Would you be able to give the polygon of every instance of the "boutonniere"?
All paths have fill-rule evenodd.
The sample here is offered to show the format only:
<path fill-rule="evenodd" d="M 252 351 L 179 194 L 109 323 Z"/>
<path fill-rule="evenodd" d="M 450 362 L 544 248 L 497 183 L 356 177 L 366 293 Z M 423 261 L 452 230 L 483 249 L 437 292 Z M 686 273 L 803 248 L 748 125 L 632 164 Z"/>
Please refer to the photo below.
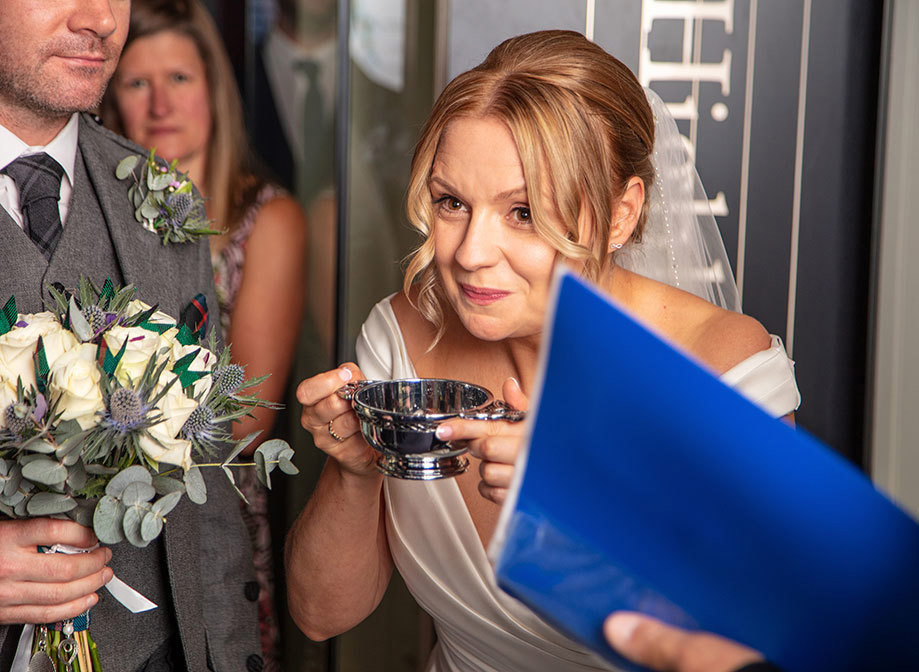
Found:
<path fill-rule="evenodd" d="M 193 242 L 207 235 L 220 233 L 208 227 L 203 199 L 194 191 L 191 180 L 177 169 L 177 161 L 173 160 L 168 167 L 157 163 L 152 149 L 145 162 L 139 154 L 126 157 L 116 167 L 115 175 L 119 180 L 134 179 L 128 194 L 134 209 L 135 218 L 149 231 L 156 233 L 162 238 L 163 244 Z"/>

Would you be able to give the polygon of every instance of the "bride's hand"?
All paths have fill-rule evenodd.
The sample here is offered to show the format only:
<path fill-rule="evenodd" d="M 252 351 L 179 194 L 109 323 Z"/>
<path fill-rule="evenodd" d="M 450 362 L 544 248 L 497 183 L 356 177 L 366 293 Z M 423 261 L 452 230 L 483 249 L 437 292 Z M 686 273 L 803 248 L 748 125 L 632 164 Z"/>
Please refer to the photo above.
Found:
<path fill-rule="evenodd" d="M 302 381 L 297 388 L 297 399 L 302 404 L 301 425 L 312 434 L 315 445 L 337 462 L 342 470 L 361 476 L 376 473 L 374 450 L 366 442 L 361 434 L 358 419 L 349 402 L 338 396 L 337 390 L 349 382 L 366 379 L 360 370 L 354 363 L 346 363 L 336 369 L 322 373 Z"/>
<path fill-rule="evenodd" d="M 465 439 L 469 441 L 469 453 L 481 460 L 479 467 L 481 478 L 478 488 L 481 495 L 499 505 L 504 502 L 514 473 L 514 465 L 524 438 L 522 422 L 470 420 L 453 420 L 438 426 L 437 437 L 443 440 L 454 440 Z M 508 378 L 502 389 L 503 398 L 508 405 L 517 410 L 528 410 L 528 401 L 515 378 Z"/>

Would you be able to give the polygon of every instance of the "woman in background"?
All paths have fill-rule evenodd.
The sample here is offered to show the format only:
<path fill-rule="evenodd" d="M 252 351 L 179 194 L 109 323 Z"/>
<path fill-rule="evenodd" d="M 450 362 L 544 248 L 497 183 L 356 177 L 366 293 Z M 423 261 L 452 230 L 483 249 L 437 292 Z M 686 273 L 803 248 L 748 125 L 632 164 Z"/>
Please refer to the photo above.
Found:
<path fill-rule="evenodd" d="M 323 639 L 352 628 L 375 609 L 396 566 L 419 604 L 433 616 L 439 640 L 428 662 L 428 672 L 463 670 L 596 670 L 609 665 L 550 626 L 498 588 L 486 553 L 523 439 L 521 423 L 456 420 L 438 426 L 440 439 L 470 439 L 470 469 L 456 478 L 434 481 L 406 481 L 384 477 L 376 470 L 374 450 L 364 441 L 351 405 L 335 393 L 348 380 L 426 377 L 466 380 L 496 391 L 513 407 L 525 408 L 533 387 L 554 265 L 565 263 L 601 287 L 631 313 L 778 418 L 792 413 L 799 402 L 792 366 L 779 339 L 769 335 L 757 321 L 726 308 L 736 307 L 736 287 L 705 253 L 681 257 L 680 242 L 702 233 L 693 209 L 693 189 L 676 188 L 679 199 L 658 197 L 674 189 L 660 173 L 686 175 L 685 151 L 667 108 L 620 62 L 576 32 L 546 31 L 512 38 L 495 48 L 482 64 L 452 80 L 436 102 L 414 153 L 408 199 L 408 217 L 424 239 L 407 268 L 403 291 L 379 302 L 364 324 L 357 343 L 358 361 L 303 381 L 298 390 L 304 426 L 329 457 L 313 495 L 287 537 L 288 602 L 295 621 L 310 638 Z M 689 293 L 693 278 L 713 278 L 711 292 Z"/>
<path fill-rule="evenodd" d="M 259 388 L 259 396 L 270 401 L 280 401 L 294 354 L 305 294 L 306 222 L 300 206 L 285 191 L 257 176 L 251 168 L 240 98 L 226 51 L 210 15 L 197 0 L 133 0 L 128 40 L 102 106 L 103 120 L 111 128 L 169 161 L 178 160 L 178 168 L 189 175 L 205 198 L 208 216 L 219 233 L 209 239 L 224 341 L 232 346 L 233 361 L 245 366 L 248 377 L 272 374 Z M 250 600 L 258 599 L 266 670 L 277 669 L 278 628 L 273 606 L 272 563 L 265 490 L 256 481 L 254 468 L 238 472 L 236 480 L 250 503 L 243 511 L 252 537 L 258 585 L 246 585 L 244 589 Z M 234 436 L 241 437 L 258 430 L 264 440 L 272 428 L 276 411 L 262 408 L 234 425 Z M 250 455 L 257 442 L 249 446 Z"/>

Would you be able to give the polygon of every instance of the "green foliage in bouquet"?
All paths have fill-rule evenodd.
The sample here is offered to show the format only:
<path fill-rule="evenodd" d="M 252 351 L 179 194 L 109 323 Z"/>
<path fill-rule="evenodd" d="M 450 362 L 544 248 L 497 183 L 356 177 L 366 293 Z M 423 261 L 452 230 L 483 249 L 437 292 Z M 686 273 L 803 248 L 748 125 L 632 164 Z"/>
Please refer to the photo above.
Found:
<path fill-rule="evenodd" d="M 173 160 L 168 167 L 156 161 L 153 149 L 145 161 L 140 155 L 132 155 L 123 159 L 116 168 L 116 177 L 121 180 L 133 178 L 134 182 L 129 189 L 128 195 L 135 210 L 135 219 L 149 231 L 156 233 L 162 238 L 163 244 L 192 242 L 204 236 L 220 233 L 209 228 L 203 201 L 196 193 L 188 175 L 177 170 L 177 160 Z"/>
<path fill-rule="evenodd" d="M 193 503 L 206 503 L 207 493 L 201 467 L 220 467 L 239 493 L 231 468 L 238 455 L 256 438 L 257 432 L 237 441 L 232 438 L 232 424 L 258 407 L 279 407 L 250 393 L 265 377 L 246 380 L 243 367 L 231 362 L 229 347 L 219 350 L 213 337 L 205 348 L 185 325 L 135 299 L 135 287 L 117 288 L 108 280 L 101 289 L 85 278 L 71 294 L 60 287 L 49 288 L 53 311 L 19 316 L 12 297 L 0 312 L 0 511 L 10 517 L 54 516 L 70 518 L 93 528 L 101 542 L 111 544 L 125 540 L 136 546 L 145 546 L 160 534 L 168 514 L 186 494 Z M 291 448 L 281 440 L 270 440 L 256 448 L 253 464 L 262 483 L 270 488 L 270 474 L 276 466 L 289 475 L 297 473 Z M 228 452 L 221 462 L 196 463 L 193 457 L 215 456 Z"/>

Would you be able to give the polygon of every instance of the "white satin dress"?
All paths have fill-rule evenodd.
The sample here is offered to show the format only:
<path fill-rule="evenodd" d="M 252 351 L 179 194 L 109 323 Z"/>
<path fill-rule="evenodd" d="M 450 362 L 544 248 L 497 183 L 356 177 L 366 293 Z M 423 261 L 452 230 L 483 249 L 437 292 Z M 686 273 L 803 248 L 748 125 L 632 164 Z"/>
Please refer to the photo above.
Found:
<path fill-rule="evenodd" d="M 427 672 L 487 672 L 611 670 L 615 668 L 546 624 L 528 608 L 496 587 L 495 575 L 456 482 L 452 479 L 426 482 L 386 478 L 384 484 L 388 541 L 394 562 L 417 602 L 432 616 L 439 639 L 427 663 Z M 801 402 L 790 361 L 779 338 L 773 336 L 771 347 L 748 358 L 725 373 L 721 378 L 777 418 L 793 411 Z M 356 344 L 358 363 L 367 379 L 416 378 L 389 296 L 374 307 L 362 328 Z"/>

